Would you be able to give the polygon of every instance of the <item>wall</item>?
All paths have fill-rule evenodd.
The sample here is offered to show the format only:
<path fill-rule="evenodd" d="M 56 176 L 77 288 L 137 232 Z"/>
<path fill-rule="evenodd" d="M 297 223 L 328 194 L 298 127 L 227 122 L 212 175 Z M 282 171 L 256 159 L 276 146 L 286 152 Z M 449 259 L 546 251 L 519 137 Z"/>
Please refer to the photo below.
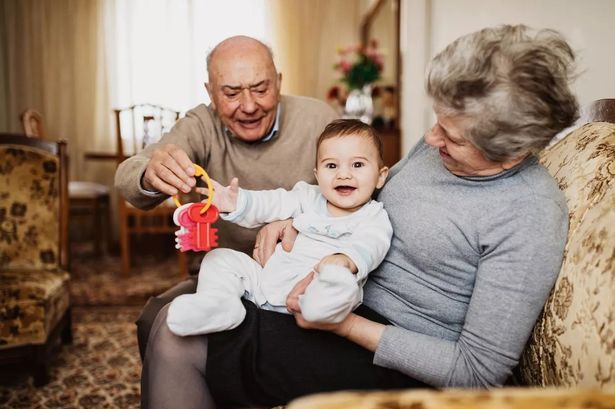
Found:
<path fill-rule="evenodd" d="M 402 19 L 401 38 L 403 77 L 402 92 L 403 130 L 402 153 L 406 153 L 422 135 L 433 121 L 430 102 L 424 92 L 424 72 L 429 60 L 455 38 L 481 28 L 501 24 L 524 24 L 538 28 L 552 28 L 562 32 L 577 53 L 580 76 L 573 87 L 582 106 L 596 99 L 605 98 L 615 98 L 615 45 L 613 41 L 615 37 L 615 1 L 607 0 L 462 0 L 402 0 Z"/>

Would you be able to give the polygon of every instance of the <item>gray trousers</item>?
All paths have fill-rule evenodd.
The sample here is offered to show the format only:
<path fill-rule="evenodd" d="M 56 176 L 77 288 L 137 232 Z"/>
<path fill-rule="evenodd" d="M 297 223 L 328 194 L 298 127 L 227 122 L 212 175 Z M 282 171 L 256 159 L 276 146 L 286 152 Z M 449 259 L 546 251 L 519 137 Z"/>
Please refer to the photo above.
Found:
<path fill-rule="evenodd" d="M 145 356 L 146 348 L 149 336 L 156 317 L 161 309 L 179 295 L 194 293 L 196 290 L 197 280 L 197 276 L 193 276 L 181 282 L 158 296 L 150 297 L 143 309 L 142 313 L 136 322 L 139 351 L 142 362 Z"/>

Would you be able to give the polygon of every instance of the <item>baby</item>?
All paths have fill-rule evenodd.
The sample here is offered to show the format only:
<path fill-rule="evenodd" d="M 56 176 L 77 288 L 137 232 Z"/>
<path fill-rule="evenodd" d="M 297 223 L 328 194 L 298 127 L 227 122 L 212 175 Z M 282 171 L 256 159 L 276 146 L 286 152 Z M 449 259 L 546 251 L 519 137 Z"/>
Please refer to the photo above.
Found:
<path fill-rule="evenodd" d="M 212 203 L 219 209 L 222 218 L 250 229 L 273 221 L 293 218 L 293 227 L 299 232 L 292 250 L 287 253 L 279 244 L 264 267 L 246 254 L 229 249 L 214 249 L 206 254 L 201 265 L 196 293 L 180 295 L 170 304 L 167 320 L 168 326 L 173 333 L 183 336 L 219 332 L 237 327 L 245 318 L 245 309 L 240 299 L 244 298 L 264 309 L 287 313 L 286 297 L 296 284 L 313 271 L 317 273 L 299 302 L 304 319 L 315 322 L 339 322 L 362 301 L 362 286 L 368 274 L 380 264 L 389 249 L 392 229 L 388 216 L 381 203 L 371 199 L 374 190 L 382 187 L 388 174 L 388 169 L 382 161 L 382 143 L 372 127 L 357 120 L 344 119 L 330 122 L 318 139 L 315 175 L 319 186 L 299 182 L 289 191 L 283 189 L 256 191 L 239 189 L 237 177 L 225 188 L 214 181 L 215 193 Z"/>

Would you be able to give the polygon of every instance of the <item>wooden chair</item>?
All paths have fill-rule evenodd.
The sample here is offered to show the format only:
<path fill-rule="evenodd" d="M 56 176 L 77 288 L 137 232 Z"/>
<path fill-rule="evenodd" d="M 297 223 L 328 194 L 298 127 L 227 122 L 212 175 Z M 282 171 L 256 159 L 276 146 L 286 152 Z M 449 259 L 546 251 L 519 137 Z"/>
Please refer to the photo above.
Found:
<path fill-rule="evenodd" d="M 42 115 L 37 111 L 33 109 L 28 109 L 21 114 L 20 119 L 24 132 L 27 136 L 36 137 L 46 137 L 46 132 L 44 126 Z"/>
<path fill-rule="evenodd" d="M 97 256 L 103 255 L 103 248 L 108 246 L 110 239 L 110 190 L 108 186 L 98 183 L 82 181 L 70 181 L 68 187 L 70 202 L 70 210 L 71 222 L 81 218 L 90 219 L 92 228 L 92 239 L 94 251 Z M 28 109 L 21 114 L 21 123 L 25 134 L 30 137 L 34 137 L 43 139 L 47 138 L 46 130 L 43 119 L 40 113 L 32 109 Z"/>
<path fill-rule="evenodd" d="M 65 142 L 50 142 L 15 134 L 0 134 L 0 363 L 21 366 L 29 363 L 36 387 L 45 384 L 49 379 L 49 362 L 54 349 L 60 338 L 67 343 L 72 341 L 68 267 L 69 263 L 68 244 L 68 162 Z"/>
<path fill-rule="evenodd" d="M 175 124 L 179 117 L 179 112 L 155 105 L 149 104 L 139 104 L 127 108 L 114 110 L 116 121 L 116 138 L 118 164 L 126 158 L 139 152 L 148 144 L 156 141 Z M 129 274 L 131 266 L 131 239 L 132 235 L 149 234 L 160 234 L 173 236 L 177 228 L 172 219 L 176 206 L 172 201 L 168 200 L 153 209 L 145 211 L 130 205 L 120 193 L 118 200 L 118 209 L 121 263 L 121 271 L 125 274 Z M 187 254 L 178 251 L 178 262 L 180 274 L 185 277 L 188 273 Z"/>

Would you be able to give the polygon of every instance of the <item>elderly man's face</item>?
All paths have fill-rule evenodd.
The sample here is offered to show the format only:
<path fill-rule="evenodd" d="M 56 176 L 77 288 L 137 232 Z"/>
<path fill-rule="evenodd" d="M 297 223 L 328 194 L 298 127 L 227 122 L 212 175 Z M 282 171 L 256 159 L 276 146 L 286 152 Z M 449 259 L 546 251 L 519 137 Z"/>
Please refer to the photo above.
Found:
<path fill-rule="evenodd" d="M 267 50 L 261 47 L 246 48 L 228 47 L 216 52 L 212 58 L 211 65 L 209 69 L 209 82 L 206 87 L 215 109 L 224 124 L 236 137 L 247 142 L 256 141 L 264 137 L 271 129 L 274 123 L 280 95 L 281 76 L 277 74 L 273 63 Z"/>

